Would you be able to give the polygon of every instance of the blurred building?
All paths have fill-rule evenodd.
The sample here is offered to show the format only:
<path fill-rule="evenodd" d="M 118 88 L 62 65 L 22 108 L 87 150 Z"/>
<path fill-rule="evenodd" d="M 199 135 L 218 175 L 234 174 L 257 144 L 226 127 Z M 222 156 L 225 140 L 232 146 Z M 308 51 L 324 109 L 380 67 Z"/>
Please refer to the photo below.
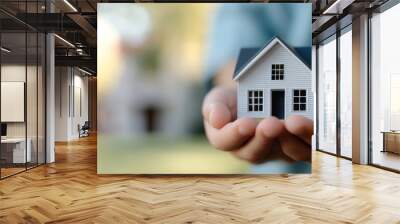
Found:
<path fill-rule="evenodd" d="M 182 13 L 188 7 L 148 7 L 135 5 L 128 9 L 119 8 L 113 11 L 107 10 L 103 12 L 100 7 L 99 11 L 104 25 L 99 27 L 99 33 L 115 33 L 116 38 L 109 42 L 111 46 L 118 45 L 120 49 L 120 67 L 103 76 L 113 76 L 113 85 L 105 90 L 100 88 L 100 92 L 104 93 L 104 100 L 101 100 L 100 106 L 106 115 L 101 116 L 104 120 L 101 125 L 101 130 L 113 134 L 125 136 L 140 136 L 148 134 L 154 134 L 166 136 L 183 136 L 191 133 L 201 121 L 199 112 L 202 98 L 201 91 L 202 69 L 204 41 L 202 33 L 206 30 L 205 22 L 208 8 L 202 7 L 194 7 L 190 19 L 187 13 Z M 136 24 L 126 24 L 125 13 L 131 14 L 133 12 L 141 23 L 139 27 L 133 26 Z M 192 23 L 185 23 L 189 18 Z M 105 50 L 111 54 L 117 54 L 113 52 Z M 192 28 L 196 23 L 196 29 Z"/>
<path fill-rule="evenodd" d="M 109 131 L 113 134 L 135 136 L 143 134 L 157 134 L 169 136 L 181 136 L 187 134 L 193 129 L 195 115 L 199 102 L 195 100 L 195 91 L 189 82 L 159 71 L 150 77 L 143 74 L 134 63 L 126 65 L 117 87 L 106 98 L 104 103 L 107 112 L 104 123 L 104 130 Z"/>

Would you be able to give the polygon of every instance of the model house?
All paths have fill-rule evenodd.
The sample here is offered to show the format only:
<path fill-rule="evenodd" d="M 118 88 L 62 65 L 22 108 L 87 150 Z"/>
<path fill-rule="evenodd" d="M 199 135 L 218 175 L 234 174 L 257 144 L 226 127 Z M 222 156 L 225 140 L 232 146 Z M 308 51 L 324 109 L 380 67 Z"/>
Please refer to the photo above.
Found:
<path fill-rule="evenodd" d="M 277 37 L 275 37 L 262 48 L 242 48 L 239 54 L 233 78 L 238 84 L 237 99 L 238 117 L 248 117 L 263 118 L 269 116 L 274 116 L 278 118 L 283 119 L 292 114 L 298 114 L 312 119 L 313 115 L 313 105 L 312 82 L 310 63 L 306 62 L 304 55 L 304 49 L 298 49 L 292 48 Z"/>

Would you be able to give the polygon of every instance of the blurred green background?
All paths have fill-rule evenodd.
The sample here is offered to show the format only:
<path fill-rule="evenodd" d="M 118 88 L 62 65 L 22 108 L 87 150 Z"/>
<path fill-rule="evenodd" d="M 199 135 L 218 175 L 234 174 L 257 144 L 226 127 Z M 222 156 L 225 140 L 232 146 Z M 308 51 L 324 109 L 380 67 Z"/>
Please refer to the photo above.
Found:
<path fill-rule="evenodd" d="M 102 164 L 98 168 L 99 173 L 116 174 L 129 174 L 133 173 L 138 174 L 224 174 L 247 173 L 251 170 L 248 163 L 239 160 L 222 151 L 217 150 L 211 147 L 206 138 L 201 136 L 188 138 L 176 139 L 171 139 L 159 136 L 151 136 L 139 139 L 126 138 L 118 136 L 98 136 L 98 144 L 102 145 L 102 151 L 98 156 L 98 164 Z"/>

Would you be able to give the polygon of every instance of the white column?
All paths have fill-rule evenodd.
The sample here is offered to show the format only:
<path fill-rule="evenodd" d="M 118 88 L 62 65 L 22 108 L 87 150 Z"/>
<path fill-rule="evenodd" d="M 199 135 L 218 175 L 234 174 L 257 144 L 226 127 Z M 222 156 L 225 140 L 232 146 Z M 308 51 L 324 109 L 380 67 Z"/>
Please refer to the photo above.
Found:
<path fill-rule="evenodd" d="M 46 163 L 50 163 L 55 162 L 55 146 L 54 142 L 55 128 L 55 43 L 54 34 L 50 33 L 46 35 L 46 95 Z M 54 12 L 54 6 L 51 1 L 46 1 L 46 12 Z"/>
<path fill-rule="evenodd" d="M 46 147 L 46 163 L 51 163 L 55 161 L 55 147 L 54 143 L 55 127 L 55 49 L 54 34 L 47 34 L 46 39 L 46 64 L 47 62 L 46 71 L 46 117 Z"/>
<path fill-rule="evenodd" d="M 354 163 L 363 164 L 368 164 L 368 15 L 362 15 L 361 16 L 353 20 L 352 27 L 352 71 L 353 75 L 352 82 L 352 93 L 353 97 L 352 102 L 352 159 Z"/>

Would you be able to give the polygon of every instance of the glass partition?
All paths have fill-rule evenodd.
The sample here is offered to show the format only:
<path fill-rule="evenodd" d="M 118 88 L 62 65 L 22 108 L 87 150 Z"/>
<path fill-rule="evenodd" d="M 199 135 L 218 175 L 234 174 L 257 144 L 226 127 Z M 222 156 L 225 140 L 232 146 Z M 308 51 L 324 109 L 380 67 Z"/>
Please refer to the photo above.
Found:
<path fill-rule="evenodd" d="M 398 98 L 400 95 L 400 66 L 398 54 L 400 51 L 400 34 L 396 28 L 400 19 L 400 5 L 397 5 L 380 14 L 374 15 L 371 20 L 372 46 L 372 68 L 371 79 L 370 118 L 371 122 L 370 129 L 372 145 L 371 152 L 371 160 L 372 164 L 395 170 L 400 171 L 400 102 Z"/>
<path fill-rule="evenodd" d="M 336 153 L 336 80 L 336 37 L 333 36 L 324 42 L 320 44 L 318 48 L 318 97 L 318 131 L 319 129 L 318 138 L 318 149 L 324 151 L 331 153 Z"/>
<path fill-rule="evenodd" d="M 27 144 L 28 142 L 27 150 L 31 152 L 29 154 L 30 158 L 27 164 L 28 169 L 37 165 L 38 152 L 37 154 L 38 146 L 37 136 L 38 132 L 38 112 L 38 101 L 37 103 L 38 93 L 37 83 L 38 75 L 38 65 L 37 67 L 38 59 L 38 51 L 37 47 L 38 37 L 37 33 L 29 31 L 27 34 L 27 78 L 26 82 L 27 94 L 26 102 L 27 122 Z"/>
<path fill-rule="evenodd" d="M 26 162 L 30 162 L 31 152 L 27 144 L 26 105 L 26 87 L 27 68 L 26 63 L 27 59 L 26 36 L 26 32 L 11 32 L 7 33 L 3 32 L 1 35 L 1 45 L 2 49 L 1 64 L 1 105 L 0 109 L 1 113 L 1 127 L 2 131 L 1 142 L 1 155 L 2 166 L 1 174 L 3 178 L 25 170 L 26 168 Z"/>
<path fill-rule="evenodd" d="M 342 31 L 340 38 L 340 89 L 340 155 L 349 158 L 353 157 L 352 156 L 352 38 L 351 25 Z"/>
<path fill-rule="evenodd" d="M 17 173 L 27 170 L 45 162 L 45 61 L 46 55 L 45 48 L 46 40 L 44 34 L 32 27 L 24 23 L 13 18 L 12 14 L 7 14 L 0 12 L 0 39 L 1 53 L 0 62 L 1 70 L 0 77 L 1 103 L 0 107 L 1 129 L 0 160 L 0 178 L 4 178 Z M 14 2 L 1 2 L 0 7 L 6 7 L 15 9 L 17 13 L 38 13 L 43 12 L 44 1 L 18 1 L 18 3 Z"/>

